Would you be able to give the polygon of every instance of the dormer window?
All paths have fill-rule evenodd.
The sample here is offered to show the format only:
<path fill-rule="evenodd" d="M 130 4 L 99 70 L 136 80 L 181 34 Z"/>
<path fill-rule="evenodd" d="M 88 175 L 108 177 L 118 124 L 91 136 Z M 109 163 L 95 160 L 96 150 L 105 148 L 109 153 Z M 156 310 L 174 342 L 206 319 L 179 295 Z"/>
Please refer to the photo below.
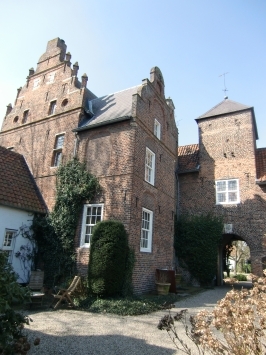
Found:
<path fill-rule="evenodd" d="M 24 110 L 22 122 L 23 124 L 27 122 L 29 113 L 29 110 L 26 110 L 25 112 Z"/>
<path fill-rule="evenodd" d="M 154 134 L 160 141 L 161 135 L 161 125 L 155 118 L 154 125 Z"/>
<path fill-rule="evenodd" d="M 56 99 L 54 102 L 53 100 L 50 104 L 48 115 L 53 115 L 55 113 L 56 105 Z"/>

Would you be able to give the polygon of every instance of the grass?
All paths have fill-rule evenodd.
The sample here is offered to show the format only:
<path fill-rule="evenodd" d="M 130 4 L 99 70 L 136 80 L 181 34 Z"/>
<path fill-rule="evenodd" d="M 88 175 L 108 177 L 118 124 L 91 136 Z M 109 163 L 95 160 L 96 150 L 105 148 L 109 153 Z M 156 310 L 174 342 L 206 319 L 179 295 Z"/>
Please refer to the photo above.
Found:
<path fill-rule="evenodd" d="M 109 313 L 118 315 L 123 316 L 131 316 L 135 315 L 148 314 L 159 310 L 166 309 L 174 307 L 174 303 L 180 300 L 205 290 L 201 288 L 196 288 L 190 287 L 183 290 L 183 292 L 187 294 L 187 296 L 181 296 L 177 294 L 170 293 L 167 295 L 155 295 L 149 294 L 145 295 L 128 297 L 124 298 L 120 297 L 112 298 L 103 298 L 92 296 L 90 296 L 84 299 L 75 299 L 75 303 L 77 307 L 77 309 L 90 312 L 97 313 Z"/>

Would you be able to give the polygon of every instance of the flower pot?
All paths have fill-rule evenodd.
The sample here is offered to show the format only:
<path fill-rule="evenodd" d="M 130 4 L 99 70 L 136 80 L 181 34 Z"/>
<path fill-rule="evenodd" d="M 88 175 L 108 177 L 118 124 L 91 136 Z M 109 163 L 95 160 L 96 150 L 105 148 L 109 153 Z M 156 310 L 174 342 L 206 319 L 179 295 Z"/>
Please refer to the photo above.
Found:
<path fill-rule="evenodd" d="M 158 295 L 167 295 L 169 292 L 169 290 L 171 283 L 166 283 L 156 282 L 157 292 Z"/>

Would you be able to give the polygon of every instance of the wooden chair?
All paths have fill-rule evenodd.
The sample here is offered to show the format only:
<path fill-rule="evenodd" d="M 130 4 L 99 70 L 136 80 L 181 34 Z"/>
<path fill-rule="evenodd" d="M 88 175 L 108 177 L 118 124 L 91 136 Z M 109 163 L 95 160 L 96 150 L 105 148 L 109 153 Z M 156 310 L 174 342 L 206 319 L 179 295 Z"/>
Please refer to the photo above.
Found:
<path fill-rule="evenodd" d="M 31 292 L 31 305 L 36 304 L 42 305 L 43 303 L 43 298 L 45 294 L 42 292 L 44 276 L 44 272 L 42 271 L 32 271 L 31 273 L 30 280 L 28 286 L 30 288 Z"/>
<path fill-rule="evenodd" d="M 58 299 L 58 300 L 54 307 L 51 305 L 55 310 L 63 300 L 64 301 L 65 301 L 70 305 L 74 307 L 75 306 L 72 300 L 72 297 L 74 293 L 81 285 L 81 279 L 79 276 L 75 276 L 69 287 L 66 289 L 60 288 L 57 294 L 53 294 L 54 299 Z"/>

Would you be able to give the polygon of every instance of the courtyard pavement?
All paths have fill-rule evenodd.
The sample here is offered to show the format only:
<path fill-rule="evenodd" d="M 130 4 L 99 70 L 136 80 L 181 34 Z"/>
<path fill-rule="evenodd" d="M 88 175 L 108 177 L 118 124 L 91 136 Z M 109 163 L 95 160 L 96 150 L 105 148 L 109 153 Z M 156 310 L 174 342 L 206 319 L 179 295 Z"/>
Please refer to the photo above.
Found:
<path fill-rule="evenodd" d="M 108 314 L 98 314 L 74 310 L 56 310 L 38 311 L 33 309 L 26 313 L 34 320 L 30 325 L 25 328 L 32 345 L 28 355 L 33 355 L 37 354 L 46 355 L 57 355 L 61 354 L 76 355 L 129 355 L 133 354 L 146 355 L 163 355 L 182 354 L 175 347 L 168 335 L 166 331 L 157 330 L 158 321 L 169 311 L 165 310 L 146 315 L 134 316 L 120 316 Z M 171 313 L 187 308 L 190 314 L 194 314 L 203 309 L 211 310 L 219 300 L 225 296 L 226 292 L 230 290 L 232 286 L 223 286 L 211 289 L 190 297 L 182 297 L 182 292 L 179 301 L 175 303 L 175 308 L 172 308 Z M 251 282 L 239 283 L 236 287 L 251 287 Z M 184 341 L 188 341 L 181 326 L 178 330 Z M 33 342 L 35 338 L 40 338 L 40 344 L 34 347 Z M 197 354 L 191 343 L 192 355 Z"/>

